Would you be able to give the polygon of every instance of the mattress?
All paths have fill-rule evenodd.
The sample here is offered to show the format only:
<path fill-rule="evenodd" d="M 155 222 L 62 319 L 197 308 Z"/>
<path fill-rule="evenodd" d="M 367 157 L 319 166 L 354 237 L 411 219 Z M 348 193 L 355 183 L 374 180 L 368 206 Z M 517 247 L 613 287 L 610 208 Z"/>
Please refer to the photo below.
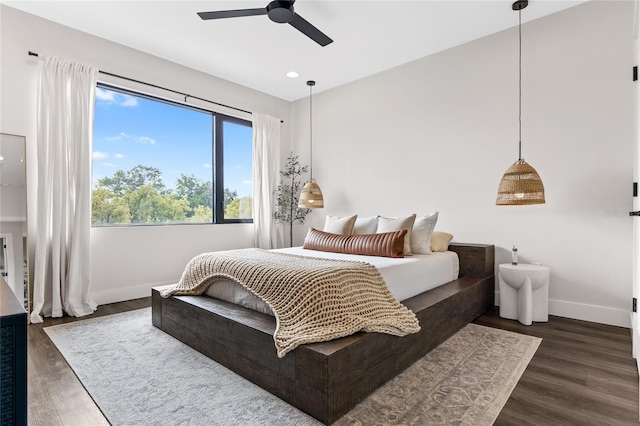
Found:
<path fill-rule="evenodd" d="M 399 258 L 356 255 L 310 250 L 299 247 L 277 249 L 273 251 L 305 256 L 366 262 L 376 266 L 386 283 L 390 291 L 397 300 L 402 301 L 456 279 L 459 273 L 459 260 L 456 252 L 435 252 L 431 254 L 415 255 Z M 272 311 L 265 302 L 236 283 L 229 281 L 219 281 L 209 286 L 205 294 L 209 296 L 249 308 L 266 314 L 273 315 Z"/>

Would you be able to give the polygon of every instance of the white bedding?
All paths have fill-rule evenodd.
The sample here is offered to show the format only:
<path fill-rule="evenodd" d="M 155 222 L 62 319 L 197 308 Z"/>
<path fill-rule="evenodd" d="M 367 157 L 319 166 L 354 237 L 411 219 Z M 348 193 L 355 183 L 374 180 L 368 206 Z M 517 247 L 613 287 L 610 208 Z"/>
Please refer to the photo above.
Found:
<path fill-rule="evenodd" d="M 426 255 L 415 255 L 402 258 L 392 258 L 372 256 L 354 255 L 303 249 L 301 246 L 292 248 L 278 249 L 274 251 L 306 256 L 367 262 L 375 266 L 381 274 L 394 297 L 400 301 L 404 300 L 458 278 L 459 270 L 459 260 L 457 254 L 453 252 L 436 252 Z M 206 291 L 207 295 L 252 309 L 266 314 L 273 315 L 272 311 L 262 300 L 250 293 L 238 284 L 228 281 L 222 281 L 212 284 Z"/>

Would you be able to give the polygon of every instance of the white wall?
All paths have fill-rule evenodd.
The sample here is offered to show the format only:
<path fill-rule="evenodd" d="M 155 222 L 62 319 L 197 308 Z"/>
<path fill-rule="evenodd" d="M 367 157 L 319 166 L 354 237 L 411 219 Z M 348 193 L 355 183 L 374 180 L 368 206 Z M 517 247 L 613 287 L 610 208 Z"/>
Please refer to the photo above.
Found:
<path fill-rule="evenodd" d="M 503 173 L 517 158 L 518 126 L 517 27 L 472 42 L 314 96 L 314 176 L 324 192 L 326 209 L 311 213 L 309 224 L 321 228 L 325 214 L 400 215 L 441 211 L 437 229 L 452 232 L 457 241 L 496 244 L 497 263 L 509 262 L 511 245 L 517 244 L 522 262 L 538 261 L 551 267 L 550 314 L 629 327 L 632 264 L 631 251 L 632 222 L 628 214 L 632 206 L 632 39 L 633 1 L 592 1 L 523 25 L 523 157 L 539 171 L 546 189 L 546 205 L 495 207 L 497 187 Z M 308 161 L 308 98 L 294 103 L 294 139 L 303 164 Z"/>
<path fill-rule="evenodd" d="M 36 129 L 37 61 L 27 56 L 28 51 L 62 57 L 93 65 L 102 70 L 192 94 L 246 110 L 268 114 L 283 119 L 283 146 L 288 147 L 291 103 L 126 47 L 21 12 L 0 4 L 1 33 L 0 55 L 0 132 L 26 135 L 27 143 L 28 191 L 30 240 L 34 240 L 36 201 L 35 193 L 36 173 Z M 203 251 L 249 247 L 253 245 L 253 226 L 249 224 L 227 225 L 156 226 L 123 228 L 92 228 L 91 258 L 92 276 L 91 296 L 100 304 L 148 296 L 153 285 L 178 282 L 187 260 Z M 169 97 L 166 93 L 126 85 L 133 89 L 143 89 L 153 94 Z M 99 79 L 111 83 L 124 83 L 101 75 Z M 218 110 L 233 115 L 233 111 Z"/>
<path fill-rule="evenodd" d="M 10 275 L 5 278 L 10 287 L 19 299 L 23 301 L 24 293 L 24 286 L 23 275 L 24 271 L 23 256 L 23 235 L 27 233 L 26 222 L 22 221 L 4 221 L 0 220 L 0 235 L 1 237 L 10 239 L 11 251 L 11 257 L 13 261 L 9 263 L 7 258 L 5 261 L 10 270 Z"/>
<path fill-rule="evenodd" d="M 457 241 L 495 243 L 498 263 L 509 261 L 510 246 L 517 243 L 523 262 L 538 261 L 551 267 L 550 313 L 628 327 L 631 292 L 631 205 L 632 159 L 632 1 L 591 1 L 581 6 L 523 25 L 523 157 L 541 173 L 546 189 L 547 205 L 499 208 L 494 205 L 497 187 L 503 172 L 517 159 L 517 29 L 514 28 L 314 96 L 314 176 L 324 191 L 326 208 L 309 215 L 309 224 L 321 228 L 325 214 L 400 215 L 440 210 L 438 229 L 453 232 Z M 303 163 L 308 161 L 308 99 L 289 103 L 110 42 L 1 6 L 0 131 L 27 136 L 30 217 L 34 219 L 36 62 L 26 56 L 27 50 L 75 59 L 105 70 L 285 119 L 283 136 L 291 135 Z M 177 281 L 188 258 L 202 251 L 249 247 L 253 241 L 250 225 L 179 226 L 92 229 L 92 295 L 99 304 L 148 295 L 149 286 Z M 305 228 L 296 228 L 296 241 L 302 242 Z"/>

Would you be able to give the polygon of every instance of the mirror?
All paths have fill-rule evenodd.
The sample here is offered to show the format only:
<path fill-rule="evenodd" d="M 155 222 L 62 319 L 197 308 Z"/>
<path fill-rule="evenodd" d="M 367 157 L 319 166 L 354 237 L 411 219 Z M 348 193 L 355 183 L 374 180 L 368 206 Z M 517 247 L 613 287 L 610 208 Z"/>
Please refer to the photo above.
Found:
<path fill-rule="evenodd" d="M 0 273 L 20 300 L 24 301 L 25 308 L 29 313 L 29 293 L 27 231 L 26 164 L 26 138 L 23 136 L 0 133 Z"/>

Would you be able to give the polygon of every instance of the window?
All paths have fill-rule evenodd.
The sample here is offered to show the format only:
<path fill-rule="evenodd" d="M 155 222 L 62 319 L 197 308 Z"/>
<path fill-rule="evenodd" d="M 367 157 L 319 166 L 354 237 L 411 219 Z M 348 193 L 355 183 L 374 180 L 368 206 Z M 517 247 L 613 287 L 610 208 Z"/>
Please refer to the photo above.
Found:
<path fill-rule="evenodd" d="M 93 226 L 118 225 L 252 222 L 252 129 L 249 121 L 136 93 L 107 85 L 99 84 L 96 90 L 96 98 L 94 126 L 93 166 L 92 221 Z"/>
<path fill-rule="evenodd" d="M 216 146 L 223 151 L 217 155 L 225 166 L 218 169 L 217 182 L 235 182 L 231 185 L 222 184 L 216 188 L 216 192 L 224 194 L 223 208 L 218 211 L 218 215 L 223 215 L 225 221 L 232 220 L 244 220 L 252 218 L 252 129 L 245 120 L 234 119 L 229 117 L 225 117 L 216 123 L 216 129 L 222 132 L 216 139 L 224 141 Z"/>

